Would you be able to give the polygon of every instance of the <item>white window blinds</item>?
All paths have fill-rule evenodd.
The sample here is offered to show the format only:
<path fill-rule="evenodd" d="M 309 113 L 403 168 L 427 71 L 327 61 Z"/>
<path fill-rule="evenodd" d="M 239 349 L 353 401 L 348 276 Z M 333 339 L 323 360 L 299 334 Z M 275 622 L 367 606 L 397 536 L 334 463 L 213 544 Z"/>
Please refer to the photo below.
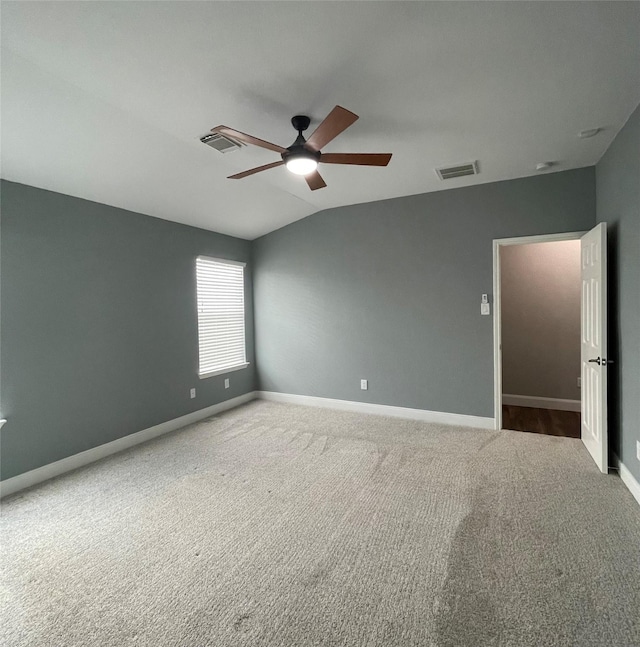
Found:
<path fill-rule="evenodd" d="M 244 263 L 199 256 L 196 260 L 196 270 L 199 348 L 199 377 L 206 377 L 246 367 L 245 342 L 244 281 Z"/>

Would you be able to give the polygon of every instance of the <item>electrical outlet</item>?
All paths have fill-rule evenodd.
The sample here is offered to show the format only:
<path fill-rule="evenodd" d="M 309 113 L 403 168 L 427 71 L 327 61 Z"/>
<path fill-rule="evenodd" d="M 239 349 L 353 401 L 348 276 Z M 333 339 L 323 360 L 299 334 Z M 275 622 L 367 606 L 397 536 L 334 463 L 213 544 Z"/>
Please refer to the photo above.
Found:
<path fill-rule="evenodd" d="M 640 462 L 640 441 L 636 441 L 636 450 L 637 458 Z"/>
<path fill-rule="evenodd" d="M 578 377 L 577 380 L 577 387 L 580 388 L 581 388 L 581 377 Z"/>
<path fill-rule="evenodd" d="M 230 381 L 229 378 L 225 378 L 224 381 L 224 388 L 227 389 L 228 389 L 230 385 Z"/>
<path fill-rule="evenodd" d="M 361 391 L 362 390 L 368 390 L 368 380 L 366 379 L 361 379 L 360 384 Z"/>
<path fill-rule="evenodd" d="M 193 399 L 196 397 L 196 390 L 195 388 L 191 388 L 190 391 L 190 398 Z"/>

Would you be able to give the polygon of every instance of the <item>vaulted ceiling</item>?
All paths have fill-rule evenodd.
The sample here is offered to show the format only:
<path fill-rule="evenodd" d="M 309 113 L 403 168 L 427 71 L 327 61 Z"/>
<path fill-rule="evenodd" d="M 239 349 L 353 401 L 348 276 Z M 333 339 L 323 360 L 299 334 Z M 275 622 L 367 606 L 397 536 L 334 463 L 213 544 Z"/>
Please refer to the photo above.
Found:
<path fill-rule="evenodd" d="M 2 177 L 12 180 L 220 232 L 251 239 L 325 208 L 532 175 L 538 162 L 555 161 L 551 172 L 595 164 L 640 100 L 640 2 L 136 2 L 2 2 Z M 249 146 L 223 155 L 198 141 L 212 127 L 221 123 L 287 147 L 296 137 L 289 119 L 296 114 L 310 115 L 313 129 L 337 103 L 360 115 L 359 120 L 325 148 L 325 152 L 392 152 L 389 167 L 321 166 L 328 187 L 311 192 L 302 178 L 281 167 L 240 180 L 227 180 L 228 175 L 279 159 L 276 153 Z M 479 160 L 480 175 L 443 181 L 436 176 L 434 167 Z M 600 127 L 602 131 L 591 139 L 578 138 L 578 131 Z"/>

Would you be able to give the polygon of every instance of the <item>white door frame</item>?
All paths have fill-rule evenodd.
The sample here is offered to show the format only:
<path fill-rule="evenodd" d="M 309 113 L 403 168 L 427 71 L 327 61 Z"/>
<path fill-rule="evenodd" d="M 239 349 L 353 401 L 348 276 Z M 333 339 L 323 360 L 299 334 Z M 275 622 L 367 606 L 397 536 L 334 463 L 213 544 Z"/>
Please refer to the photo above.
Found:
<path fill-rule="evenodd" d="M 493 295 L 494 305 L 493 332 L 494 358 L 494 410 L 496 431 L 502 428 L 502 362 L 501 339 L 501 305 L 499 248 L 503 246 L 574 240 L 579 240 L 587 231 L 561 233 L 498 239 L 493 239 Z"/>

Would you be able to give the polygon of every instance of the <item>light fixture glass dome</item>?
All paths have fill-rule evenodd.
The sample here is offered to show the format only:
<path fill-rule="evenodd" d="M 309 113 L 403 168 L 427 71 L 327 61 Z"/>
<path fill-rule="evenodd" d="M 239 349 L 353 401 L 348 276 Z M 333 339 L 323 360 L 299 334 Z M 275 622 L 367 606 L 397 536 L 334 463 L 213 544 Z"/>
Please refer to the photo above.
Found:
<path fill-rule="evenodd" d="M 303 156 L 295 156 L 288 159 L 285 164 L 288 170 L 295 174 L 302 175 L 306 175 L 316 170 L 318 165 L 317 161 L 311 157 L 301 155 Z"/>

